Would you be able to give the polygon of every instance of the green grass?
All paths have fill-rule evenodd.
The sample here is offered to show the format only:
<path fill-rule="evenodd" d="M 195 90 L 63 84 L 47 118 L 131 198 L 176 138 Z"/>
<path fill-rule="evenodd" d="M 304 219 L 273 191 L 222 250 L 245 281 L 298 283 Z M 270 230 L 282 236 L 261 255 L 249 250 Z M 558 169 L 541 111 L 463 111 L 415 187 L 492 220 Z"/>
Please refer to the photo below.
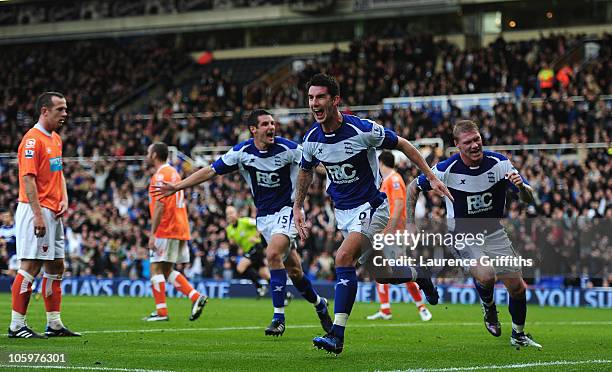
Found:
<path fill-rule="evenodd" d="M 312 348 L 311 337 L 322 333 L 311 305 L 301 300 L 294 301 L 285 311 L 288 320 L 286 333 L 278 339 L 263 336 L 271 317 L 271 303 L 267 300 L 243 299 L 211 300 L 198 321 L 188 322 L 189 301 L 185 299 L 169 299 L 170 322 L 147 323 L 140 320 L 154 307 L 152 298 L 86 297 L 65 297 L 62 303 L 64 323 L 74 330 L 84 332 L 83 338 L 36 340 L 10 340 L 3 336 L 0 341 L 1 370 L 8 370 L 6 352 L 65 352 L 70 366 L 117 368 L 134 368 L 181 371 L 224 370 L 289 371 L 329 370 L 358 371 L 464 367 L 559 361 L 612 360 L 612 312 L 608 309 L 542 308 L 529 306 L 527 330 L 544 346 L 543 351 L 525 348 L 518 350 L 509 345 L 510 318 L 505 307 L 499 309 L 504 335 L 498 339 L 489 335 L 482 324 L 480 307 L 449 304 L 431 308 L 434 318 L 428 323 L 421 323 L 413 304 L 394 304 L 394 320 L 373 322 L 364 318 L 376 310 L 378 305 L 357 303 L 349 321 L 344 352 L 336 357 Z M 527 370 L 571 370 L 590 371 L 612 370 L 612 362 L 574 365 L 531 367 Z M 36 331 L 42 331 L 45 323 L 43 302 L 32 299 L 27 321 Z M 1 294 L 0 301 L 3 305 L 0 314 L 0 325 L 8 326 L 10 317 L 10 295 Z M 108 330 L 113 333 L 95 333 Z"/>

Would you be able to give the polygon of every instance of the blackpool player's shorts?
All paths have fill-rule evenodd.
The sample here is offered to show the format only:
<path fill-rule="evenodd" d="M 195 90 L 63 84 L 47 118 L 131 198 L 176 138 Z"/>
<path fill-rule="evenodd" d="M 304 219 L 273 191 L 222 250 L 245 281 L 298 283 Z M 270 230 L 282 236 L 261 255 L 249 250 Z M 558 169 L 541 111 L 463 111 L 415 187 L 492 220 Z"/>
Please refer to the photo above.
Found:
<path fill-rule="evenodd" d="M 480 260 L 482 256 L 487 256 L 491 259 L 503 257 L 518 257 L 518 256 L 507 234 L 502 228 L 492 233 L 485 236 L 484 240 L 484 244 L 474 244 L 467 246 L 462 249 L 452 248 L 454 251 L 456 256 L 463 259 L 473 259 Z M 493 265 L 497 274 L 503 274 L 521 272 L 521 267 L 508 264 L 501 266 L 497 266 Z"/>
<path fill-rule="evenodd" d="M 292 207 L 285 206 L 278 212 L 264 216 L 257 217 L 256 222 L 257 228 L 268 244 L 271 242 L 272 235 L 279 234 L 287 236 L 290 242 L 289 247 L 294 247 L 296 238 L 298 234 L 295 226 Z M 289 248 L 284 254 L 284 258 L 288 257 L 290 250 Z"/>
<path fill-rule="evenodd" d="M 16 235 L 16 251 L 18 259 L 29 259 L 46 260 L 63 259 L 65 254 L 64 233 L 62 218 L 55 218 L 55 213 L 49 209 L 41 206 L 43 220 L 46 227 L 46 234 L 42 237 L 36 237 L 34 233 L 34 215 L 29 203 L 23 203 L 19 202 L 17 208 L 15 215 Z"/>
<path fill-rule="evenodd" d="M 155 263 L 161 262 L 182 263 L 186 263 L 190 261 L 189 247 L 186 240 L 182 240 L 163 238 L 155 238 L 155 245 L 156 249 L 150 251 L 150 262 Z"/>

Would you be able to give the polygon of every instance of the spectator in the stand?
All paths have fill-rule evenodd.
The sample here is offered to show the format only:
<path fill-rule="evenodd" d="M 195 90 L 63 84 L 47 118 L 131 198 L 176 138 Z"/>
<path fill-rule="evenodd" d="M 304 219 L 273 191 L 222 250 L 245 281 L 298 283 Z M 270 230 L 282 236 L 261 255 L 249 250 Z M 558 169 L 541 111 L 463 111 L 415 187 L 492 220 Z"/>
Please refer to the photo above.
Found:
<path fill-rule="evenodd" d="M 560 68 L 555 76 L 556 80 L 558 81 L 560 85 L 563 89 L 567 89 L 571 81 L 572 76 L 573 72 L 572 68 L 568 65 L 565 65 L 561 68 Z"/>
<path fill-rule="evenodd" d="M 553 87 L 554 83 L 554 72 L 546 62 L 542 62 L 540 71 L 538 73 L 537 78 L 538 76 L 539 89 L 544 93 L 548 95 L 551 91 Z"/>
<path fill-rule="evenodd" d="M 5 244 L 6 252 L 9 258 L 16 253 L 16 241 L 14 221 L 13 216 L 11 210 L 4 208 L 0 208 L 0 241 L 3 241 Z"/>

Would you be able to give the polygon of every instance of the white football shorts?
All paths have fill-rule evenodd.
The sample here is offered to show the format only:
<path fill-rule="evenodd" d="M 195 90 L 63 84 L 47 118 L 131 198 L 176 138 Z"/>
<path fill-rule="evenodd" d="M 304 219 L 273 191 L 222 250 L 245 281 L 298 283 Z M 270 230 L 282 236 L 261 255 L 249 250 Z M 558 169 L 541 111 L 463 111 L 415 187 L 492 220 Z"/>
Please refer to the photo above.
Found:
<path fill-rule="evenodd" d="M 298 234 L 295 226 L 292 207 L 286 206 L 279 211 L 273 214 L 257 217 L 256 221 L 257 229 L 263 236 L 268 244 L 274 234 L 282 234 L 288 237 L 291 243 L 293 243 Z"/>
<path fill-rule="evenodd" d="M 42 237 L 36 237 L 34 233 L 34 215 L 29 203 L 23 203 L 19 202 L 17 208 L 15 215 L 16 237 L 16 253 L 18 259 L 25 259 L 48 260 L 63 259 L 65 255 L 64 232 L 62 218 L 55 218 L 55 213 L 49 209 L 41 206 L 43 220 L 46 227 L 46 234 Z"/>
<path fill-rule="evenodd" d="M 366 236 L 372 243 L 374 235 L 383 231 L 389 221 L 390 215 L 388 201 L 386 200 L 376 208 L 372 208 L 369 202 L 352 209 L 344 210 L 335 209 L 335 214 L 337 222 L 337 227 L 342 233 L 345 239 L 350 232 L 359 232 Z"/>
<path fill-rule="evenodd" d="M 171 239 L 165 238 L 155 238 L 155 245 L 156 249 L 150 251 L 150 262 L 153 263 L 165 262 L 178 263 L 186 263 L 190 262 L 190 254 L 188 245 L 186 240 Z"/>
<path fill-rule="evenodd" d="M 372 208 L 370 204 L 366 203 L 356 208 L 348 210 L 342 210 L 336 209 L 335 214 L 337 222 L 337 227 L 342 233 L 345 239 L 351 232 L 358 232 L 366 236 L 370 240 L 370 245 L 362 250 L 359 260 L 360 264 L 365 264 L 367 260 L 371 258 L 375 252 L 372 246 L 374 239 L 374 235 L 381 233 L 387 225 L 390 217 L 390 212 L 388 202 L 386 199 L 383 203 L 376 208 Z M 391 257 L 391 252 L 385 254 L 386 257 Z"/>

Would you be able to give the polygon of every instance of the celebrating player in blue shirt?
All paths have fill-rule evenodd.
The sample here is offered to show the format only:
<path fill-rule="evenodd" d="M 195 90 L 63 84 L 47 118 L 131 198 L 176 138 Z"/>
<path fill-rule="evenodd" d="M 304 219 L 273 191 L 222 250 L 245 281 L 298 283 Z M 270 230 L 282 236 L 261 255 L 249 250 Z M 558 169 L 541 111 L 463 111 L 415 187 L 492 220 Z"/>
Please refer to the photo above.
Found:
<path fill-rule="evenodd" d="M 476 124 L 468 119 L 456 123 L 453 132 L 455 144 L 460 152 L 433 167 L 433 172 L 449 187 L 454 199 L 445 201 L 449 228 L 456 232 L 484 233 L 484 244 L 475 244 L 455 252 L 462 258 L 471 259 L 480 264 L 480 257 L 517 257 L 508 236 L 500 224 L 500 219 L 504 217 L 507 190 L 518 192 L 520 199 L 527 203 L 533 203 L 533 190 L 506 157 L 498 153 L 483 150 L 482 139 Z M 501 336 L 501 329 L 494 300 L 494 286 L 497 274 L 509 292 L 509 309 L 512 319 L 511 345 L 542 347 L 524 333 L 526 314 L 526 286 L 523 280 L 520 266 L 512 264 L 494 267 L 479 265 L 469 267 L 483 306 L 485 327 L 495 337 Z M 408 186 L 407 209 L 409 221 L 414 221 L 414 211 L 419 192 L 431 190 L 432 186 L 425 176 L 421 175 Z"/>
<path fill-rule="evenodd" d="M 447 188 L 433 173 L 419 152 L 410 143 L 393 132 L 370 120 L 340 113 L 338 106 L 340 102 L 339 85 L 333 77 L 323 74 L 316 74 L 308 84 L 309 106 L 316 121 L 304 138 L 301 166 L 298 178 L 294 209 L 295 222 L 301 238 L 307 238 L 307 228 L 301 211 L 306 194 L 313 177 L 312 169 L 321 162 L 327 171 L 327 191 L 335 205 L 335 213 L 338 229 L 342 231 L 345 238 L 336 255 L 335 262 L 337 279 L 334 310 L 335 316 L 333 328 L 326 336 L 314 338 L 313 342 L 316 347 L 338 354 L 343 351 L 344 331 L 357 293 L 357 280 L 355 264 L 360 254 L 369 254 L 375 234 L 382 233 L 389 221 L 389 209 L 385 194 L 379 191 L 381 180 L 376 153 L 377 148 L 396 149 L 401 151 L 426 174 L 433 188 L 441 195 L 451 196 Z M 431 304 L 437 304 L 437 292 L 430 279 L 411 269 L 412 277 L 406 280 L 416 280 Z M 380 281 L 388 282 L 388 278 Z"/>
<path fill-rule="evenodd" d="M 275 122 L 271 114 L 265 110 L 258 109 L 251 112 L 248 118 L 248 126 L 254 137 L 235 146 L 210 166 L 199 170 L 177 184 L 165 184 L 158 187 L 159 193 L 168 196 L 180 190 L 205 182 L 218 175 L 239 171 L 251 189 L 257 211 L 256 228 L 262 233 L 268 244 L 266 256 L 270 270 L 270 282 L 274 313 L 272 322 L 265 330 L 266 335 L 280 336 L 284 333 L 285 325 L 284 306 L 286 295 L 286 284 L 288 276 L 305 299 L 314 305 L 322 326 L 326 332 L 330 331 L 332 324 L 327 307 L 327 300 L 317 294 L 308 278 L 303 273 L 300 258 L 295 249 L 296 228 L 293 223 L 293 201 L 295 193 L 295 184 L 302 152 L 301 146 L 294 142 L 280 137 L 275 137 Z"/>

